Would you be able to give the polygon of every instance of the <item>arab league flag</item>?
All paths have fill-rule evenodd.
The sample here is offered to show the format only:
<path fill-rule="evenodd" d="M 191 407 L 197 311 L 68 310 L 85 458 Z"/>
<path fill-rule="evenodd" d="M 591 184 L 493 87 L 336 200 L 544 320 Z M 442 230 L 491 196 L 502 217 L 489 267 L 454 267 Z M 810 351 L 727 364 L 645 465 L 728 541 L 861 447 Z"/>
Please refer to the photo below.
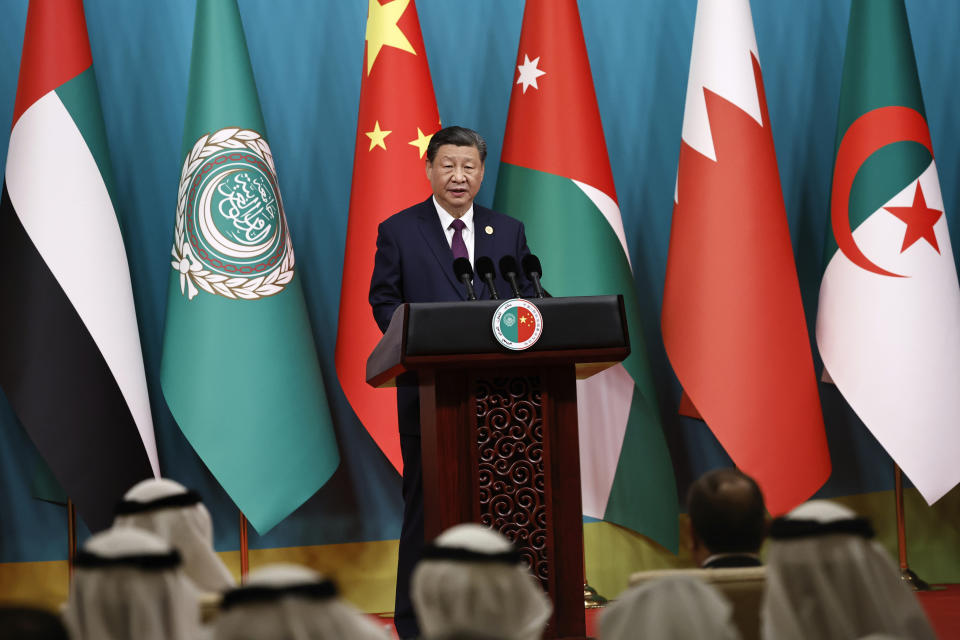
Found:
<path fill-rule="evenodd" d="M 115 505 L 132 484 L 160 473 L 127 257 L 116 211 L 111 167 L 81 0 L 33 0 L 29 7 L 0 212 L 0 271 L 3 275 L 4 309 L 0 316 L 0 383 L 15 413 L 88 526 L 95 531 L 111 525 Z"/>
<path fill-rule="evenodd" d="M 851 8 L 840 101 L 825 271 L 821 285 L 817 322 L 817 341 L 826 371 L 852 408 L 930 504 L 960 482 L 960 391 L 960 290 L 903 0 L 854 0 Z"/>
<path fill-rule="evenodd" d="M 339 456 L 287 223 L 236 0 L 198 0 L 183 141 L 183 163 L 178 196 L 161 374 L 162 389 L 174 417 L 200 457 L 257 531 L 264 534 L 316 492 L 336 470 Z"/>
<path fill-rule="evenodd" d="M 678 541 L 678 502 L 671 460 L 664 439 L 643 340 L 638 301 L 577 6 L 575 0 L 528 0 L 525 9 L 514 83 L 496 191 L 494 208 L 524 221 L 529 245 L 541 258 L 547 287 L 554 296 L 623 294 L 632 348 L 631 355 L 622 363 L 577 384 L 584 514 L 631 528 L 675 551 Z"/>
<path fill-rule="evenodd" d="M 432 134 L 440 128 L 440 121 L 414 0 L 393 0 L 381 4 L 379 0 L 369 0 L 348 221 L 335 357 L 338 380 L 353 410 L 384 455 L 398 471 L 402 471 L 395 388 L 377 389 L 366 384 L 366 359 L 383 335 L 374 319 L 368 299 L 369 285 L 372 276 L 379 224 L 391 215 L 428 197 L 431 191 L 425 172 L 425 152 Z"/>

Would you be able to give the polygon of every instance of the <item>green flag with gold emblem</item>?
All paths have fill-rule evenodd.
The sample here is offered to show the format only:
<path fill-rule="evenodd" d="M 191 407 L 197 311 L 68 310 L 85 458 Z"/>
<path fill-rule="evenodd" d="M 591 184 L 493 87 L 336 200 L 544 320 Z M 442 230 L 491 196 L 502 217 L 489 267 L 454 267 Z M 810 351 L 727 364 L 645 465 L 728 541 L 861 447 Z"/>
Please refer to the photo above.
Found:
<path fill-rule="evenodd" d="M 162 388 L 171 412 L 194 449 L 257 531 L 265 533 L 303 503 L 329 479 L 338 465 L 339 455 L 279 187 L 236 0 L 199 0 L 197 5 L 174 234 L 161 375 Z"/>

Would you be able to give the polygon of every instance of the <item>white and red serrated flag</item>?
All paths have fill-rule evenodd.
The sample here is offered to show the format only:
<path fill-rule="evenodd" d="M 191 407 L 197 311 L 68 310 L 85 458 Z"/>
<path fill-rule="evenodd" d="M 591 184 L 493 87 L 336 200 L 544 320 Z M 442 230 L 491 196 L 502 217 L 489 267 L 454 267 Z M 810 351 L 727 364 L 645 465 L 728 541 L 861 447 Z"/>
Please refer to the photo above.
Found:
<path fill-rule="evenodd" d="M 111 167 L 81 0 L 30 0 L 0 208 L 0 270 L 4 275 L 4 312 L 0 314 L 0 384 L 23 426 L 89 527 L 96 531 L 111 525 L 114 507 L 127 489 L 140 480 L 160 472 L 127 257 L 116 211 Z"/>
<path fill-rule="evenodd" d="M 780 514 L 809 498 L 828 478 L 831 468 L 812 357 L 781 188 L 750 7 L 747 0 L 699 0 L 687 90 L 662 315 L 662 329 L 666 351 L 684 391 L 737 466 L 759 482 L 771 513 Z"/>
<path fill-rule="evenodd" d="M 365 383 L 365 361 L 382 336 L 373 316 L 367 297 L 373 269 L 378 225 L 389 216 L 427 197 L 431 191 L 425 172 L 425 152 L 431 136 L 440 128 L 440 121 L 414 0 L 369 0 L 354 162 L 335 355 L 336 370 L 342 388 L 353 410 L 384 454 L 399 472 L 402 468 L 396 409 L 396 389 L 373 389 Z"/>

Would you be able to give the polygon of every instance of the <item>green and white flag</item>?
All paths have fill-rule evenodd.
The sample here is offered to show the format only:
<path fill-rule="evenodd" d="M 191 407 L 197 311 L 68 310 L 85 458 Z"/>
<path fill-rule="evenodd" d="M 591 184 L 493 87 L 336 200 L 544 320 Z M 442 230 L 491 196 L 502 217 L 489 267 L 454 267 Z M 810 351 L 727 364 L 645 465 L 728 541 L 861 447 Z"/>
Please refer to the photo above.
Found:
<path fill-rule="evenodd" d="M 672 464 L 663 434 L 640 322 L 640 306 L 636 291 L 577 6 L 575 0 L 527 0 L 494 205 L 496 209 L 524 221 L 530 248 L 539 254 L 544 269 L 545 287 L 555 296 L 623 294 L 632 350 L 625 362 L 577 383 L 583 513 L 639 531 L 671 550 L 677 550 L 678 504 Z"/>
<path fill-rule="evenodd" d="M 859 417 L 931 504 L 960 482 L 960 466 L 956 462 L 960 437 L 960 290 L 903 0 L 854 0 L 851 9 L 838 120 L 836 157 L 831 198 L 831 223 L 817 319 L 817 341 L 826 371 Z"/>
<path fill-rule="evenodd" d="M 257 531 L 265 533 L 303 503 L 329 479 L 340 461 L 294 254 L 236 0 L 198 0 L 183 141 L 183 164 L 178 194 L 161 377 L 163 391 L 171 411 L 192 446 Z"/>

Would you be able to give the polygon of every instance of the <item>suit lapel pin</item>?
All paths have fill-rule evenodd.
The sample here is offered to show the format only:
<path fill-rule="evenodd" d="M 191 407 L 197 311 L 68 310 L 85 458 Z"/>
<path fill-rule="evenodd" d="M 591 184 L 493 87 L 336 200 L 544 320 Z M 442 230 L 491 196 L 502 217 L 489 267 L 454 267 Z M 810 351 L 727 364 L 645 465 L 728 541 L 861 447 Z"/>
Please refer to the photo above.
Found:
<path fill-rule="evenodd" d="M 488 225 L 489 226 L 486 226 L 484 230 L 487 235 L 492 235 L 494 230 L 493 231 L 493 227 Z"/>

